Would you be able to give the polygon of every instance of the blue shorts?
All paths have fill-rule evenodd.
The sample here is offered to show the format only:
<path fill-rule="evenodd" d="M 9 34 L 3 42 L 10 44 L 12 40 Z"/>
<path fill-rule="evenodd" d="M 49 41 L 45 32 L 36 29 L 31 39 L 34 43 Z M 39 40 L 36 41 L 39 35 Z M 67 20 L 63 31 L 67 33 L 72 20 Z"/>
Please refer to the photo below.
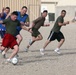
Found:
<path fill-rule="evenodd" d="M 4 36 L 6 32 L 7 31 L 0 31 L 0 34 L 1 38 L 4 38 Z"/>

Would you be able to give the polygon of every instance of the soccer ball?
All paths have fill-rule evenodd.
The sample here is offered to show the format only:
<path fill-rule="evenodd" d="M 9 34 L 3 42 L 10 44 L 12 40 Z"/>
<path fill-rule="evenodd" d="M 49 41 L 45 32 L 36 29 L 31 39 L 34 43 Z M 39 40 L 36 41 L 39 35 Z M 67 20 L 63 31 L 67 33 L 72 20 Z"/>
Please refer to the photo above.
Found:
<path fill-rule="evenodd" d="M 15 57 L 11 59 L 13 60 L 11 61 L 13 65 L 16 65 L 18 63 L 18 59 Z"/>

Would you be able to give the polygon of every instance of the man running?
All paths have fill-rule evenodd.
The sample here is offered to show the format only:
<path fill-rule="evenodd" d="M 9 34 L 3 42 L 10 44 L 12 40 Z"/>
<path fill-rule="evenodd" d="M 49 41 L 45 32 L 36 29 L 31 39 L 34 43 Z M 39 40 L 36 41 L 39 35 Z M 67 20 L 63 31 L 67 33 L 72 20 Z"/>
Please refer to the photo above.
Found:
<path fill-rule="evenodd" d="M 45 20 L 45 18 L 47 15 L 48 11 L 46 10 L 44 10 L 41 16 L 42 17 L 39 17 L 33 21 L 32 26 L 31 24 L 32 32 L 32 38 L 30 42 L 29 41 L 29 45 L 26 46 L 28 47 L 24 50 L 27 52 L 30 46 L 36 41 L 42 40 L 43 38 L 41 34 L 38 30 L 39 30 L 41 26 L 49 26 L 49 24 L 44 24 Z"/>
<path fill-rule="evenodd" d="M 68 22 L 70 21 L 64 22 L 64 18 L 66 14 L 66 12 L 67 11 L 63 10 L 62 9 L 61 14 L 57 19 L 52 29 L 48 38 L 43 47 L 43 48 L 40 49 L 40 53 L 43 55 L 44 55 L 44 51 L 46 47 L 50 42 L 55 40 L 56 38 L 59 43 L 58 46 L 54 51 L 58 53 L 59 55 L 60 53 L 60 48 L 64 42 L 65 40 L 64 36 L 62 32 L 60 30 L 62 26 L 67 26 L 65 25 L 70 23 Z"/>

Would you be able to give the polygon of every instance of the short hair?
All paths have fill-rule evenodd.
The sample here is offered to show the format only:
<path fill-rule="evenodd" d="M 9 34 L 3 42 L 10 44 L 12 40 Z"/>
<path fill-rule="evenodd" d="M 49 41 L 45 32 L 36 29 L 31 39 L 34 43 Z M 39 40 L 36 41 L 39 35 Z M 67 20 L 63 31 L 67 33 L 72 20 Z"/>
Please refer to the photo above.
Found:
<path fill-rule="evenodd" d="M 18 12 L 17 11 L 13 11 L 11 14 L 11 15 L 15 15 L 18 16 Z"/>
<path fill-rule="evenodd" d="M 24 8 L 28 9 L 27 8 L 26 6 L 23 6 L 22 9 Z"/>
<path fill-rule="evenodd" d="M 45 13 L 45 12 L 48 13 L 48 12 L 49 11 L 45 10 L 42 12 Z"/>
<path fill-rule="evenodd" d="M 65 12 L 66 14 L 66 10 L 62 10 L 61 12 Z"/>
<path fill-rule="evenodd" d="M 5 9 L 9 9 L 10 11 L 10 7 L 6 7 Z"/>

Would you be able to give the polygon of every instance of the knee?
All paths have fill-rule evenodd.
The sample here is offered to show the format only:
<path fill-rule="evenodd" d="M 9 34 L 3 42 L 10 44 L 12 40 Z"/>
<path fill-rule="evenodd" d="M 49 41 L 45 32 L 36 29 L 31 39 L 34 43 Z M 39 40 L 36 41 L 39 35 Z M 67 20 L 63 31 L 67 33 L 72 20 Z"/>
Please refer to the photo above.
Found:
<path fill-rule="evenodd" d="M 43 38 L 42 36 L 41 41 Z"/>
<path fill-rule="evenodd" d="M 18 40 L 21 41 L 24 39 L 21 37 L 19 37 Z"/>
<path fill-rule="evenodd" d="M 42 38 L 44 37 L 40 37 L 40 40 L 44 39 Z"/>
<path fill-rule="evenodd" d="M 15 45 L 14 48 L 14 52 L 16 52 L 16 54 L 19 50 L 19 49 L 18 45 Z"/>
<path fill-rule="evenodd" d="M 1 46 L 0 48 L 2 51 L 5 50 L 5 47 Z"/>
<path fill-rule="evenodd" d="M 61 39 L 62 42 L 65 42 L 65 39 Z"/>

